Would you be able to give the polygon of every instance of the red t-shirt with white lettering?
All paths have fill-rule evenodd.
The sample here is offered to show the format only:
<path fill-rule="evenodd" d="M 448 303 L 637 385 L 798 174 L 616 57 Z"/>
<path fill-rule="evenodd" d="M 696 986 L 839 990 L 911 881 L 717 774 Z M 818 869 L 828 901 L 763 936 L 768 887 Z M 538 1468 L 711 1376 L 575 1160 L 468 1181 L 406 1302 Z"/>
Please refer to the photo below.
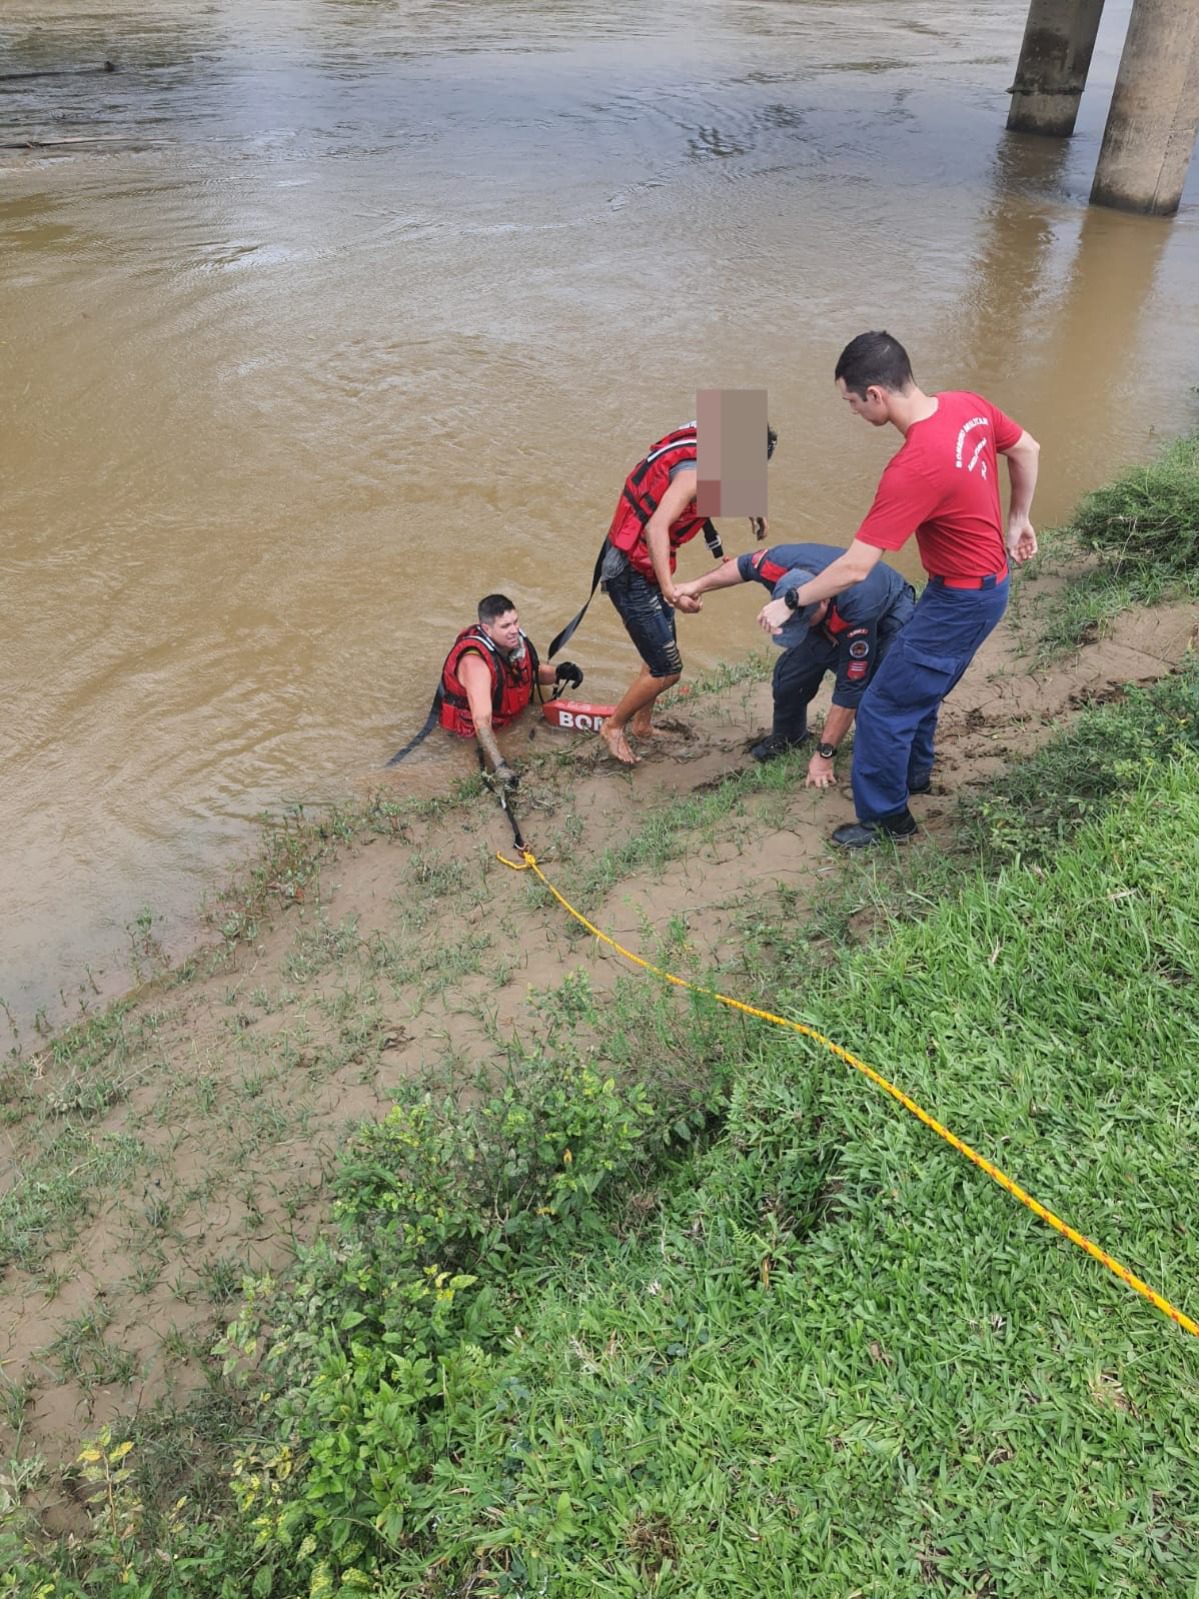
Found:
<path fill-rule="evenodd" d="M 915 531 L 923 565 L 931 577 L 978 577 L 1003 573 L 1007 567 L 996 455 L 1014 445 L 1023 431 L 1019 425 L 978 394 L 952 390 L 937 395 L 937 412 L 909 428 L 904 443 L 885 468 L 872 506 L 856 535 L 860 541 L 884 550 L 898 550 Z"/>

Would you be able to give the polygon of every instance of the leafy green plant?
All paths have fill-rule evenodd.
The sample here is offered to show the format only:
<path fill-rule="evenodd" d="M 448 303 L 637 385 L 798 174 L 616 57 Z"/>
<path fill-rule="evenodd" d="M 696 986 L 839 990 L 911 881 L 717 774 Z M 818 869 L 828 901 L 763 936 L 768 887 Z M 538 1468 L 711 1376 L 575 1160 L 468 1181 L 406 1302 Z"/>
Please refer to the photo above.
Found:
<path fill-rule="evenodd" d="M 221 1345 L 229 1374 L 240 1371 L 273 1410 L 275 1444 L 249 1450 L 234 1473 L 233 1491 L 260 1553 L 256 1593 L 271 1594 L 276 1574 L 303 1572 L 313 1584 L 377 1570 L 404 1544 L 428 1536 L 453 1481 L 452 1459 L 474 1426 L 479 1402 L 493 1387 L 493 1367 L 512 1331 L 514 1304 L 501 1286 L 506 1273 L 528 1273 L 548 1254 L 609 1236 L 605 1206 L 638 1185 L 673 1147 L 685 1147 L 710 1116 L 711 1103 L 667 1075 L 654 1081 L 657 1103 L 643 1083 L 621 1082 L 587 1062 L 535 1053 L 511 1059 L 474 1100 L 416 1092 L 354 1138 L 343 1157 L 335 1187 L 339 1237 L 305 1250 L 285 1292 L 268 1280 L 252 1288 L 245 1309 Z M 588 982 L 578 975 L 542 999 L 542 1011 L 562 1024 L 594 1017 Z"/>
<path fill-rule="evenodd" d="M 496 1093 L 473 1107 L 431 1099 L 395 1107 L 381 1123 L 363 1130 L 347 1152 L 336 1186 L 338 1212 L 347 1220 L 369 1216 L 376 1241 L 390 1231 L 401 1234 L 406 1258 L 422 1264 L 433 1262 L 468 1269 L 481 1259 L 496 1264 L 554 1226 L 588 1224 L 602 1186 L 623 1179 L 639 1164 L 646 1164 L 670 1133 L 640 1083 L 623 1087 L 585 1063 L 560 1064 L 536 1057 L 508 1075 Z"/>

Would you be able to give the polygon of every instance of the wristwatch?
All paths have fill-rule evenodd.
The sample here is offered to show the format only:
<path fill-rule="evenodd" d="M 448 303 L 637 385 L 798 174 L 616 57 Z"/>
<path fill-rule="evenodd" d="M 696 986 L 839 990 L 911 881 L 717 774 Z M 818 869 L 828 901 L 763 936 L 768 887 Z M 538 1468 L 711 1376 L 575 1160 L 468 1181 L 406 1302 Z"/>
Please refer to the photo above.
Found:
<path fill-rule="evenodd" d="M 838 746 L 832 744 L 827 742 L 820 742 L 817 747 L 816 755 L 825 760 L 833 760 L 838 752 Z"/>
<path fill-rule="evenodd" d="M 798 593 L 798 587 L 786 590 L 783 598 L 787 609 L 792 612 L 797 612 L 799 608 Z"/>

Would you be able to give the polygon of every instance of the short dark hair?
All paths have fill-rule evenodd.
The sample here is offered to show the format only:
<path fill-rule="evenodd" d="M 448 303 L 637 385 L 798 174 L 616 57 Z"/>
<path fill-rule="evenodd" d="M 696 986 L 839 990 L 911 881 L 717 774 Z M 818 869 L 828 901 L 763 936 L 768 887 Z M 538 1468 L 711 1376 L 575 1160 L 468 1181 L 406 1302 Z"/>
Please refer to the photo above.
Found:
<path fill-rule="evenodd" d="M 495 622 L 500 617 L 516 609 L 514 603 L 503 594 L 493 593 L 480 600 L 477 609 L 477 617 L 480 624 L 489 624 Z"/>
<path fill-rule="evenodd" d="M 899 341 L 885 331 L 870 331 L 856 336 L 843 350 L 835 368 L 835 379 L 843 381 L 847 389 L 864 399 L 868 388 L 874 385 L 897 393 L 906 390 L 914 381 L 910 360 L 906 351 Z"/>
<path fill-rule="evenodd" d="M 768 422 L 767 431 L 767 460 L 769 461 L 772 457 L 778 441 L 778 434 Z"/>

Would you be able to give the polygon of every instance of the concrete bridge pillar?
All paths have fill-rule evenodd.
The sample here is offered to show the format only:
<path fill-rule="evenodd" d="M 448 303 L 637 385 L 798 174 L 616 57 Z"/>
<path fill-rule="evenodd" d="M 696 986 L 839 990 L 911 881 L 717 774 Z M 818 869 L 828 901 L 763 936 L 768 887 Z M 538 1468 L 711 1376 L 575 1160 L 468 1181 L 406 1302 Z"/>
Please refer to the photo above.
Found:
<path fill-rule="evenodd" d="M 1008 130 L 1060 137 L 1072 135 L 1095 44 L 1104 0 L 1031 0 L 1007 123 Z"/>
<path fill-rule="evenodd" d="M 1177 211 L 1199 127 L 1199 0 L 1135 0 L 1091 194 L 1091 203 L 1148 214 L 1169 215 Z"/>

